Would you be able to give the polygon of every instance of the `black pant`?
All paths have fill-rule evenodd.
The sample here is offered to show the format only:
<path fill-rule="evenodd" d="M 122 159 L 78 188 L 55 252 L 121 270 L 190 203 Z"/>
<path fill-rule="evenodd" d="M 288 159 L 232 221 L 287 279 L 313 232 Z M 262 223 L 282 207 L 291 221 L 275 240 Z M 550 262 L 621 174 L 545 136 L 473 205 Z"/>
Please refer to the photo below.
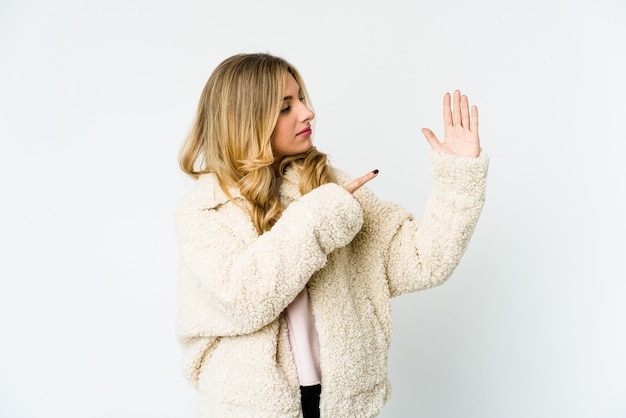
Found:
<path fill-rule="evenodd" d="M 320 411 L 319 406 L 321 390 L 321 384 L 310 386 L 300 386 L 302 409 L 304 418 L 320 418 Z"/>

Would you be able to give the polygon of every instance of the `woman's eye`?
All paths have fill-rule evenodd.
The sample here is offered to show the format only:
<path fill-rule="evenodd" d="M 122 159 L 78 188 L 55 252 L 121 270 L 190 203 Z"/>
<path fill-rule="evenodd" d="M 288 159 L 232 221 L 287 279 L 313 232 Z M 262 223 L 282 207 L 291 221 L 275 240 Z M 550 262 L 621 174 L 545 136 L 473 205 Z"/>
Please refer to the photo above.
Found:
<path fill-rule="evenodd" d="M 280 110 L 280 113 L 286 113 L 290 111 L 292 106 L 290 105 L 289 105 L 284 108 Z M 299 99 L 298 99 L 301 103 L 305 103 L 306 101 L 306 97 L 299 97 Z"/>

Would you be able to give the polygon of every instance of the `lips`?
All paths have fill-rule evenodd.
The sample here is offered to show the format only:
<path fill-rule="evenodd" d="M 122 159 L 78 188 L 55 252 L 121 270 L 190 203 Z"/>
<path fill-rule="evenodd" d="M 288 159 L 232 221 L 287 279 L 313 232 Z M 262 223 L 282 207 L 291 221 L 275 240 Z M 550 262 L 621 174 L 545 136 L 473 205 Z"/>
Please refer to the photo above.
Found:
<path fill-rule="evenodd" d="M 297 136 L 310 136 L 312 134 L 312 130 L 311 127 L 307 127 L 307 128 L 297 134 Z"/>

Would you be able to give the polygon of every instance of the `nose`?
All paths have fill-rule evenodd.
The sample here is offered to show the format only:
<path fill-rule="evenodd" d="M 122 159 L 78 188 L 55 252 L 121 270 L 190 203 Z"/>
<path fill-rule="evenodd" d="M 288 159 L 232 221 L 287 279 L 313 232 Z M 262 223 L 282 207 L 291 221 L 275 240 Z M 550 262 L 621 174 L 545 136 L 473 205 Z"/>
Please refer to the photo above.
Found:
<path fill-rule="evenodd" d="M 314 112 L 310 109 L 304 103 L 300 102 L 301 107 L 300 116 L 302 121 L 305 122 L 313 120 L 315 116 Z"/>

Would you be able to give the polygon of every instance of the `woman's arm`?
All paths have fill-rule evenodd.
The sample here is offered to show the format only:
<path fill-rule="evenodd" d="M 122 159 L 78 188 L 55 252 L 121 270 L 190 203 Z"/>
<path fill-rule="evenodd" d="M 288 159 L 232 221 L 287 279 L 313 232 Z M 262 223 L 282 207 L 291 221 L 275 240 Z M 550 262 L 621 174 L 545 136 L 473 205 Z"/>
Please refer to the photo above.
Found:
<path fill-rule="evenodd" d="M 335 184 L 327 184 L 316 189 L 291 204 L 271 230 L 258 237 L 246 213 L 231 203 L 209 210 L 182 204 L 177 213 L 177 226 L 181 256 L 179 284 L 179 323 L 188 328 L 183 334 L 197 334 L 192 329 L 198 326 L 197 333 L 222 336 L 246 334 L 256 331 L 275 319 L 304 287 L 313 273 L 323 267 L 330 252 L 349 243 L 362 226 L 362 211 L 358 202 L 343 188 Z"/>
<path fill-rule="evenodd" d="M 419 222 L 407 216 L 401 223 L 391 240 L 388 248 L 386 264 L 391 296 L 395 296 L 400 294 L 424 289 L 442 284 L 452 273 L 459 262 L 468 244 L 484 204 L 488 156 L 482 151 L 478 158 L 462 157 L 434 151 L 432 156 L 434 185 L 432 194 L 428 201 L 423 218 Z"/>
<path fill-rule="evenodd" d="M 454 94 L 454 108 L 451 107 L 451 95 L 445 93 L 443 103 L 444 139 L 441 143 L 431 130 L 426 128 L 422 130 L 426 138 L 433 148 L 433 193 L 427 204 L 424 216 L 420 223 L 407 218 L 401 225 L 390 244 L 387 265 L 392 295 L 423 289 L 443 283 L 455 269 L 466 248 L 482 209 L 485 197 L 485 190 L 488 161 L 487 155 L 481 152 L 478 131 L 478 110 L 476 106 L 469 107 L 468 98 L 457 90 Z"/>

